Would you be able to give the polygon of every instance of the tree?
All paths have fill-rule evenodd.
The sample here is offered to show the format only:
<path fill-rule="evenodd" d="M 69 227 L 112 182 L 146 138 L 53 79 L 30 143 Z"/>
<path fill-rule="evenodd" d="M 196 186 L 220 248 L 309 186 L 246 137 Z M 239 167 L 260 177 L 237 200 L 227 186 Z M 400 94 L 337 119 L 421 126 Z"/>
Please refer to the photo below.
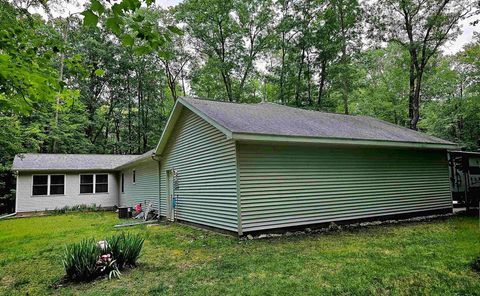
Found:
<path fill-rule="evenodd" d="M 381 41 L 392 41 L 398 43 L 408 51 L 410 56 L 409 75 L 409 106 L 410 128 L 416 130 L 420 115 L 420 107 L 422 86 L 425 70 L 431 58 L 445 42 L 458 34 L 458 22 L 466 17 L 471 10 L 471 0 L 378 0 L 368 7 L 366 11 L 370 11 L 369 20 L 371 25 L 370 32 L 380 37 Z"/>
<path fill-rule="evenodd" d="M 194 41 L 194 45 L 202 60 L 196 64 L 211 65 L 213 69 L 217 69 L 219 77 L 223 83 L 226 97 L 229 101 L 241 101 L 249 78 L 252 77 L 255 63 L 258 57 L 269 45 L 273 28 L 271 2 L 254 0 L 241 1 L 233 0 L 229 1 L 211 0 L 189 0 L 179 5 L 176 13 L 179 20 L 186 23 L 186 30 Z"/>
<path fill-rule="evenodd" d="M 358 24 L 361 13 L 358 2 L 357 0 L 329 0 L 336 17 L 336 23 L 338 28 L 336 33 L 340 47 L 341 56 L 338 63 L 339 67 L 338 71 L 340 82 L 344 113 L 349 115 L 348 101 L 349 103 L 349 96 L 352 87 L 350 83 L 352 79 L 351 75 L 352 71 L 351 66 L 351 59 L 352 54 L 359 50 L 360 46 L 359 35 L 360 37 L 360 27 Z"/>
<path fill-rule="evenodd" d="M 0 0 L 0 112 L 29 113 L 37 103 L 54 99 L 57 94 L 62 92 L 61 84 L 59 83 L 57 71 L 52 65 L 52 59 L 60 49 L 61 45 L 58 38 L 39 16 L 32 16 L 23 9 L 18 9 L 4 0 Z"/>
<path fill-rule="evenodd" d="M 473 41 L 465 46 L 462 51 L 451 57 L 441 58 L 440 76 L 444 79 L 435 78 L 435 84 L 431 87 L 431 91 L 444 94 L 443 97 L 437 95 L 435 100 L 430 101 L 426 108 L 426 117 L 420 126 L 432 134 L 456 142 L 469 149 L 475 150 L 480 147 L 480 100 L 480 89 L 479 85 L 480 79 L 480 38 L 477 34 Z"/>

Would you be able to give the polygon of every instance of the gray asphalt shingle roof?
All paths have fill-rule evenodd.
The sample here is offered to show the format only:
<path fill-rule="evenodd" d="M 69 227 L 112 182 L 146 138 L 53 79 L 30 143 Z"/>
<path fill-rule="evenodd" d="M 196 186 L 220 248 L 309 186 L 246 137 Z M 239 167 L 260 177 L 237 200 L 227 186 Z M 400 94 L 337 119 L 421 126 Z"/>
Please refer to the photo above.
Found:
<path fill-rule="evenodd" d="M 219 124 L 233 133 L 258 134 L 263 135 L 290 136 L 367 140 L 440 144 L 454 145 L 454 143 L 370 117 L 338 114 L 321 112 L 290 107 L 272 103 L 244 104 L 232 103 L 190 98 L 181 98 L 198 110 Z"/>
<path fill-rule="evenodd" d="M 21 171 L 48 170 L 68 171 L 105 170 L 114 170 L 115 168 L 133 160 L 137 159 L 140 155 L 123 155 L 101 154 L 39 154 L 28 153 L 16 155 L 12 166 L 12 170 Z"/>

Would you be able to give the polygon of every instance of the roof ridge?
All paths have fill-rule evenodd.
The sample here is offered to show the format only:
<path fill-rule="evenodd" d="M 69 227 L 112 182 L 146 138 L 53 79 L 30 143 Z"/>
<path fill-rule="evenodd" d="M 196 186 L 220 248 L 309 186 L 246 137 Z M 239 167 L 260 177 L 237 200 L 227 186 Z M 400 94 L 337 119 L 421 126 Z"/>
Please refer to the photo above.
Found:
<path fill-rule="evenodd" d="M 220 100 L 210 99 L 201 97 L 185 96 L 183 96 L 179 97 L 185 100 L 186 99 L 187 101 L 192 99 L 195 100 L 210 102 L 221 103 L 230 104 L 241 105 L 245 106 L 246 105 L 255 105 L 262 104 L 262 102 L 257 103 L 239 102 L 222 101 Z"/>

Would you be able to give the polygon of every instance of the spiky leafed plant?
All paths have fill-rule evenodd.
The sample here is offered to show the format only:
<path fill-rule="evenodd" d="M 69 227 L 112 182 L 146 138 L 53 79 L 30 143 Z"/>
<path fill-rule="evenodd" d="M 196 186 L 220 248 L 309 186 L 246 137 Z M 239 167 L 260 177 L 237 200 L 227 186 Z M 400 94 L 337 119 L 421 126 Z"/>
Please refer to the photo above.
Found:
<path fill-rule="evenodd" d="M 67 275 L 71 280 L 79 281 L 90 280 L 97 276 L 97 267 L 96 265 L 97 259 L 100 254 L 100 249 L 96 245 L 94 239 L 84 239 L 78 243 L 74 243 L 66 246 L 63 260 L 63 264 Z"/>
<path fill-rule="evenodd" d="M 140 255 L 141 250 L 143 246 L 144 240 L 141 235 L 137 234 L 133 234 L 127 233 L 128 234 L 122 233 L 118 235 L 114 235 L 107 239 L 108 244 L 107 251 L 112 254 L 116 261 L 119 268 L 121 269 L 127 266 L 135 266 Z"/>

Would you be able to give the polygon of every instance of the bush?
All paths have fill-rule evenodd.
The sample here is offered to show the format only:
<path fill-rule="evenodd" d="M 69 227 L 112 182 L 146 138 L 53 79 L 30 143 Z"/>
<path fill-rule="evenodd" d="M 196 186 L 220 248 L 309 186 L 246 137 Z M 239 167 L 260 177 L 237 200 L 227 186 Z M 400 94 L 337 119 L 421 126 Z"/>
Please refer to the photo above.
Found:
<path fill-rule="evenodd" d="M 61 208 L 54 208 L 56 209 L 50 211 L 47 209 L 44 210 L 52 215 L 59 215 L 71 212 L 94 212 L 102 210 L 100 205 L 97 206 L 94 202 L 93 204 L 89 205 L 84 204 L 76 205 L 69 207 L 70 206 L 65 206 Z"/>
<path fill-rule="evenodd" d="M 144 240 L 139 234 L 130 234 L 120 233 L 122 234 L 112 236 L 105 241 L 98 243 L 93 239 L 85 239 L 78 243 L 71 244 L 66 246 L 63 262 L 66 274 L 66 278 L 73 281 L 89 281 L 99 276 L 108 275 L 109 278 L 120 276 L 120 270 L 129 267 L 135 266 L 140 255 Z"/>
<path fill-rule="evenodd" d="M 122 233 L 119 235 L 114 235 L 106 240 L 108 243 L 107 248 L 108 252 L 113 255 L 120 269 L 125 267 L 129 267 L 136 266 L 137 261 L 140 256 L 140 252 L 143 246 L 144 240 L 140 235 L 136 234 L 128 234 Z"/>
<path fill-rule="evenodd" d="M 81 281 L 90 280 L 97 276 L 97 267 L 96 263 L 98 258 L 101 254 L 100 250 L 93 239 L 85 239 L 78 243 L 76 243 L 66 246 L 63 262 L 67 277 L 72 280 L 77 280 Z"/>

